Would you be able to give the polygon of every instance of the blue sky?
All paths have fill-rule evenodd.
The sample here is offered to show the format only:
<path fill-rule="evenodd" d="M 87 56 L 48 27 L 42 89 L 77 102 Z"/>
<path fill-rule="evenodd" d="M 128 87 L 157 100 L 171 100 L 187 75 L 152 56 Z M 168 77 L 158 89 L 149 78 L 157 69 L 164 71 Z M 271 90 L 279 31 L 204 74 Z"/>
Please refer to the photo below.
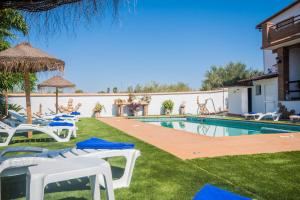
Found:
<path fill-rule="evenodd" d="M 46 40 L 41 37 L 36 38 L 34 34 L 26 38 L 34 46 L 40 48 L 65 61 L 66 65 L 64 76 L 86 92 L 95 92 L 116 86 L 120 89 L 125 89 L 131 85 L 153 81 L 164 83 L 175 83 L 179 81 L 184 82 L 196 89 L 200 87 L 206 70 L 212 65 L 222 65 L 232 61 L 240 61 L 255 69 L 262 69 L 261 33 L 254 27 L 261 21 L 292 2 L 292 0 L 169 0 L 138 0 L 134 12 L 129 12 L 127 8 L 120 9 L 120 24 L 112 23 L 112 19 L 107 15 L 101 25 L 94 23 L 87 29 L 83 23 L 79 25 L 74 36 L 64 32 Z M 40 77 L 40 80 L 50 78 L 51 74 L 47 73 Z M 25 38 L 21 38 L 16 42 L 21 42 Z"/>

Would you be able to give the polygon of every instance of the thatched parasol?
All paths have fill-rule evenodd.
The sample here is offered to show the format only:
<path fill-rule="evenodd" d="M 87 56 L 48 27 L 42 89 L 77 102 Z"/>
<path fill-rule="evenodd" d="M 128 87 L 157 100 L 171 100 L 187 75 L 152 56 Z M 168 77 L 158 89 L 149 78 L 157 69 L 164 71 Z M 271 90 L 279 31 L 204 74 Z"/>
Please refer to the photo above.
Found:
<path fill-rule="evenodd" d="M 56 113 L 58 113 L 58 89 L 61 88 L 71 88 L 75 87 L 75 84 L 74 84 L 60 76 L 55 76 L 45 81 L 38 85 L 39 88 L 46 87 L 52 87 L 56 88 Z"/>
<path fill-rule="evenodd" d="M 0 52 L 0 71 L 7 72 L 24 73 L 24 86 L 26 98 L 27 122 L 28 123 L 32 123 L 32 118 L 30 98 L 30 90 L 29 73 L 33 73 L 43 71 L 49 71 L 58 70 L 63 71 L 65 63 L 61 60 L 57 59 L 38 49 L 34 48 L 28 43 L 22 43 L 16 46 Z M 28 137 L 32 136 L 29 132 Z"/>

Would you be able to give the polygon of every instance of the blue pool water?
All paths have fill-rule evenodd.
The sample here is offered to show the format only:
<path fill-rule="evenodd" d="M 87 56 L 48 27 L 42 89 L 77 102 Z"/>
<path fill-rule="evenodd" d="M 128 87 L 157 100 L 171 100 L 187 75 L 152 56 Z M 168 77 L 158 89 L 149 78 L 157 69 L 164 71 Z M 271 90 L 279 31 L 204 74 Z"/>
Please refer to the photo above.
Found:
<path fill-rule="evenodd" d="M 294 125 L 278 124 L 258 122 L 248 121 L 229 120 L 225 119 L 209 118 L 203 118 L 190 117 L 186 118 L 146 118 L 138 119 L 139 121 L 164 127 L 187 131 L 192 133 L 214 137 L 231 136 L 248 135 L 259 134 L 282 133 L 300 132 L 300 126 Z"/>

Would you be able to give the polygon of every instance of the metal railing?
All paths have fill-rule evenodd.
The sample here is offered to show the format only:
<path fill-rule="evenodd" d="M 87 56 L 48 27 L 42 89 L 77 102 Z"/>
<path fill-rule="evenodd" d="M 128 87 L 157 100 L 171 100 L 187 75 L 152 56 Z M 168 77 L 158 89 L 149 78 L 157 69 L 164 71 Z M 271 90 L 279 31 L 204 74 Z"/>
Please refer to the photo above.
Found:
<path fill-rule="evenodd" d="M 268 40 L 270 43 L 287 38 L 295 35 L 299 34 L 300 24 L 300 15 L 298 15 L 293 17 L 292 17 L 282 21 L 276 24 L 269 27 L 268 38 Z"/>
<path fill-rule="evenodd" d="M 300 80 L 295 80 L 291 81 L 288 81 L 286 82 L 287 86 L 286 94 L 288 95 L 290 100 L 299 100 L 300 98 Z"/>
<path fill-rule="evenodd" d="M 270 26 L 270 28 L 277 30 L 283 29 L 299 22 L 300 22 L 300 15 L 296 15 L 296 16 L 291 17 L 282 21 L 277 23 L 277 24 Z"/>

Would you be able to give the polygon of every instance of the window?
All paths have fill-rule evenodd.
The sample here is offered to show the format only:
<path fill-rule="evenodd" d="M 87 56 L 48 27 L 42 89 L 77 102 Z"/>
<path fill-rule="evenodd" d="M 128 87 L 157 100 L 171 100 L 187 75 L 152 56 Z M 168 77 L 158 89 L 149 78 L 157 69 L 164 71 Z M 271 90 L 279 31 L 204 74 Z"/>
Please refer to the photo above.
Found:
<path fill-rule="evenodd" d="M 255 88 L 256 93 L 257 97 L 259 95 L 261 95 L 261 85 L 256 85 Z"/>

